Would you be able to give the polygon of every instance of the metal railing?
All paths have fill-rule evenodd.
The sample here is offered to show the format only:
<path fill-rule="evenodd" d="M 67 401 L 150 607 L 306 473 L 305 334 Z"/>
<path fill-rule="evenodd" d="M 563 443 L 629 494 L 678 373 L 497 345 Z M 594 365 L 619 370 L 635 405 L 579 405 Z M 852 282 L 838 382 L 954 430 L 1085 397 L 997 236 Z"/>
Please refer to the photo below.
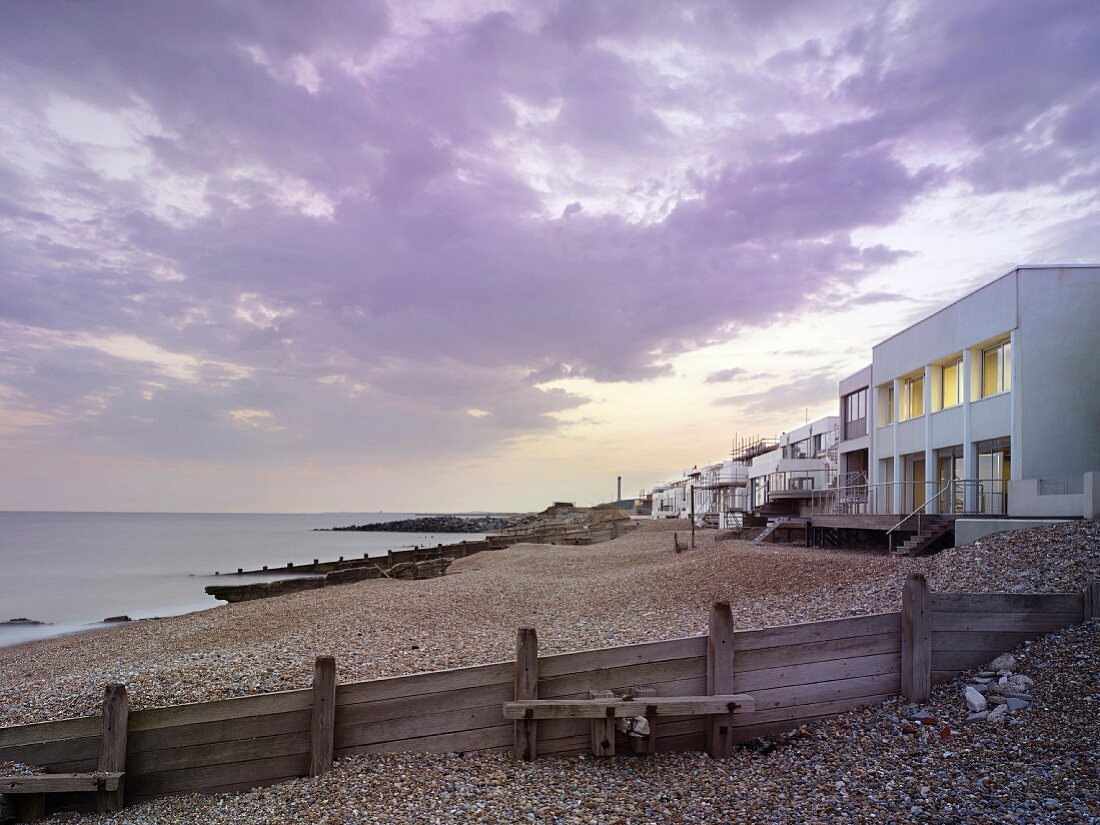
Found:
<path fill-rule="evenodd" d="M 835 488 L 815 491 L 803 513 L 809 515 L 890 515 L 907 516 L 928 508 L 934 501 L 937 514 L 967 514 L 998 515 L 1007 513 L 1007 481 L 992 479 L 956 479 L 944 484 L 930 498 L 927 491 L 935 482 L 884 482 L 876 484 L 841 484 Z"/>
<path fill-rule="evenodd" d="M 916 518 L 917 532 L 919 534 L 921 530 L 921 516 L 926 510 L 929 504 L 940 499 L 954 483 L 954 481 L 949 481 L 939 490 L 925 501 L 922 505 L 913 512 L 905 516 L 887 532 L 888 552 L 893 553 L 893 545 L 894 533 L 900 529 L 906 522 L 915 517 Z"/>

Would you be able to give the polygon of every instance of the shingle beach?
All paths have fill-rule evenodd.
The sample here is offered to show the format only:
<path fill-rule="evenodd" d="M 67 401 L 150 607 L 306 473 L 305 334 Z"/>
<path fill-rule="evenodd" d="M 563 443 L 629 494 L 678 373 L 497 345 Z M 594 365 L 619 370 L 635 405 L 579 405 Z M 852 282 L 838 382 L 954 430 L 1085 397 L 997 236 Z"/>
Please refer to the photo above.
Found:
<path fill-rule="evenodd" d="M 509 660 L 516 626 L 536 626 L 545 654 L 704 633 L 708 606 L 719 599 L 732 603 L 737 627 L 743 629 L 897 609 L 905 576 L 924 571 L 934 591 L 1073 592 L 1100 575 L 1100 524 L 1080 522 L 1000 535 L 921 559 L 717 540 L 713 533 L 701 533 L 696 549 L 673 554 L 671 532 L 684 524 L 655 522 L 612 542 L 586 547 L 522 545 L 457 561 L 443 578 L 410 582 L 374 580 L 0 649 L 0 722 L 6 725 L 95 714 L 104 682 L 126 682 L 134 709 L 308 686 L 315 654 L 335 654 L 341 682 Z M 697 753 L 605 761 L 564 757 L 520 765 L 507 754 L 350 756 L 326 776 L 230 796 L 170 798 L 86 822 L 741 822 L 1087 822 L 1100 815 L 1100 630 L 1095 622 L 1031 644 L 1023 653 L 1018 671 L 1036 680 L 1034 705 L 1001 724 L 966 725 L 960 682 L 938 687 L 928 708 L 941 726 L 907 725 L 908 706 L 900 700 L 853 712 L 717 762 Z"/>

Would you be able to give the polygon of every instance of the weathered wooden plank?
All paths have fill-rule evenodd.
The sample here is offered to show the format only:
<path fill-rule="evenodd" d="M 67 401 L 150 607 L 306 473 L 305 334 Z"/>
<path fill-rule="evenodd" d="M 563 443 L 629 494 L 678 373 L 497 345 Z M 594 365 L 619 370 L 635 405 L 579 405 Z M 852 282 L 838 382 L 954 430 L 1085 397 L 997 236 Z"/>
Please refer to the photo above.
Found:
<path fill-rule="evenodd" d="M 696 636 L 663 641 L 651 642 L 619 647 L 588 650 L 578 652 L 540 657 L 540 673 L 542 677 L 554 677 L 574 673 L 584 673 L 597 670 L 666 661 L 676 659 L 702 657 L 706 656 L 706 636 Z"/>
<path fill-rule="evenodd" d="M 932 610 L 943 612 L 1019 612 L 1068 613 L 1081 612 L 1083 604 L 1083 593 L 937 593 L 932 594 Z"/>
<path fill-rule="evenodd" d="M 100 749 L 97 773 L 121 773 L 126 772 L 128 723 L 129 719 L 129 702 L 125 686 L 120 684 L 108 684 L 105 688 L 103 705 Z M 101 787 L 96 790 L 97 799 L 96 806 L 99 813 L 120 811 L 123 807 L 124 784 L 121 780 L 114 788 Z"/>
<path fill-rule="evenodd" d="M 1080 624 L 1082 613 L 979 612 L 933 612 L 932 631 L 1006 631 L 1050 633 L 1078 623 Z"/>
<path fill-rule="evenodd" d="M 605 689 L 620 690 L 636 685 L 651 685 L 655 683 L 693 677 L 705 677 L 706 667 L 706 658 L 680 659 L 601 670 L 588 673 L 572 673 L 541 680 L 539 686 L 541 698 L 556 698 L 570 694 L 582 694 L 591 689 Z"/>
<path fill-rule="evenodd" d="M 537 699 L 539 695 L 539 664 L 537 635 L 534 628 L 520 628 L 517 632 L 517 650 L 514 671 L 514 699 L 519 700 Z M 516 758 L 529 761 L 537 758 L 537 724 L 531 716 L 514 722 L 514 754 Z"/>
<path fill-rule="evenodd" d="M 657 716 L 675 716 L 744 713 L 750 713 L 754 710 L 753 697 L 742 694 L 721 694 L 712 696 L 688 696 L 682 697 L 656 696 L 635 700 L 617 697 L 566 700 L 562 699 L 522 700 L 504 703 L 503 708 L 504 717 L 510 719 L 553 719 L 557 718 L 582 719 L 621 718 L 650 714 Z"/>
<path fill-rule="evenodd" d="M 316 657 L 313 681 L 313 696 L 310 734 L 310 776 L 318 776 L 327 772 L 331 767 L 333 759 L 333 749 L 336 679 L 336 671 L 335 658 L 331 656 Z"/>
<path fill-rule="evenodd" d="M 831 715 L 803 717 L 749 727 L 736 728 L 734 732 L 734 739 L 737 744 L 758 738 L 774 736 L 794 729 L 804 724 L 808 724 L 829 718 Z"/>
<path fill-rule="evenodd" d="M 499 704 L 495 706 L 455 710 L 379 721 L 356 725 L 337 726 L 335 733 L 335 747 L 337 751 L 358 746 L 387 741 L 416 738 L 498 725 L 505 721 Z"/>
<path fill-rule="evenodd" d="M 652 754 L 656 752 L 656 737 L 657 721 L 647 713 L 645 717 L 650 731 L 647 736 L 630 736 L 631 751 L 635 754 Z M 642 686 L 635 686 L 631 688 L 629 695 L 641 700 L 658 695 L 655 688 Z"/>
<path fill-rule="evenodd" d="M 11 747 L 89 737 L 98 738 L 101 732 L 102 720 L 101 715 L 92 716 L 0 728 L 0 753 Z"/>
<path fill-rule="evenodd" d="M 693 750 L 702 750 L 704 746 L 705 717 L 691 717 L 684 719 L 663 719 L 661 723 L 662 735 L 657 737 L 653 746 L 660 752 L 660 742 L 667 742 L 673 739 L 687 735 L 694 735 L 698 737 L 698 746 Z M 543 739 L 540 727 L 540 756 L 560 755 L 589 752 L 590 748 L 589 731 L 549 739 Z M 628 737 L 622 734 L 617 734 L 617 746 L 623 744 Z"/>
<path fill-rule="evenodd" d="M 21 794 L 75 792 L 92 792 L 101 789 L 111 791 L 117 790 L 124 774 L 120 772 L 88 772 L 86 773 L 63 773 L 9 776 L 0 777 L 0 794 Z"/>
<path fill-rule="evenodd" d="M 88 762 L 87 770 L 94 770 L 98 762 L 99 746 L 99 736 L 76 739 L 66 739 L 0 748 L 0 762 L 15 761 L 48 768 L 57 763 L 80 762 Z M 85 767 L 73 771 L 84 771 Z"/>
<path fill-rule="evenodd" d="M 512 684 L 501 684 L 458 689 L 427 695 L 421 695 L 347 705 L 337 708 L 336 727 L 421 715 L 427 707 L 433 712 L 480 707 L 499 706 L 514 697 L 514 689 Z"/>
<path fill-rule="evenodd" d="M 657 747 L 658 752 L 666 753 L 681 752 L 698 752 L 705 749 L 706 739 L 706 733 L 688 733 L 675 736 L 663 737 L 658 740 Z"/>
<path fill-rule="evenodd" d="M 312 713 L 309 709 L 290 712 L 171 727 L 151 729 L 130 734 L 129 755 L 145 752 L 195 745 L 309 731 Z"/>
<path fill-rule="evenodd" d="M 708 696 L 714 697 L 735 695 L 734 650 L 734 624 L 731 608 L 727 601 L 712 604 L 709 614 L 709 631 L 707 639 L 707 661 L 706 680 Z M 726 758 L 732 753 L 731 718 L 735 712 L 750 712 L 756 708 L 749 696 L 742 699 L 728 699 L 726 712 L 705 711 L 713 714 L 708 721 L 706 751 L 713 758 Z M 686 706 L 678 713 L 689 714 L 695 712 L 695 706 Z"/>
<path fill-rule="evenodd" d="M 1010 652 L 1012 648 L 1005 649 L 941 651 L 934 651 L 932 655 L 932 669 L 939 671 L 951 671 L 957 674 L 962 671 L 975 669 L 987 665 L 994 659 L 1004 653 Z"/>
<path fill-rule="evenodd" d="M 799 664 L 803 664 L 890 652 L 900 653 L 901 633 L 881 633 L 854 637 L 745 651 L 738 650 L 734 660 L 734 672 L 744 672 Z"/>
<path fill-rule="evenodd" d="M 352 704 L 442 692 L 465 688 L 499 684 L 512 685 L 514 664 L 507 662 L 406 676 L 339 684 L 337 688 L 337 708 Z"/>
<path fill-rule="evenodd" d="M 306 775 L 309 768 L 309 752 L 299 754 L 231 763 L 151 773 L 135 776 L 129 784 L 128 793 L 134 797 L 140 797 L 192 791 L 203 792 L 220 786 L 261 784 L 269 780 Z"/>
<path fill-rule="evenodd" d="M 912 702 L 926 702 L 930 697 L 931 648 L 932 620 L 931 593 L 923 573 L 911 573 L 903 588 L 901 618 L 902 623 L 901 640 L 901 693 Z"/>
<path fill-rule="evenodd" d="M 961 631 L 939 631 L 932 634 L 932 649 L 934 654 L 938 651 L 973 650 L 985 651 L 992 650 L 1003 652 L 1011 651 L 1024 642 L 1039 638 L 1044 634 L 1039 631 L 1026 632 L 1004 631 L 971 632 Z"/>
<path fill-rule="evenodd" d="M 614 695 L 610 690 L 593 690 L 589 692 L 589 700 L 601 700 L 605 703 L 604 714 L 581 717 L 566 714 L 566 718 L 590 718 L 590 746 L 593 756 L 611 756 L 615 755 L 616 734 L 614 709 L 606 704 L 613 699 Z M 545 718 L 555 718 L 552 714 Z M 524 715 L 521 710 L 520 719 Z"/>
<path fill-rule="evenodd" d="M 762 689 L 801 685 L 811 686 L 815 684 L 858 677 L 900 672 L 901 659 L 900 652 L 879 654 L 818 662 L 735 674 L 734 687 L 735 692 L 754 694 Z"/>
<path fill-rule="evenodd" d="M 480 751 L 511 751 L 513 746 L 513 723 L 505 723 L 496 726 L 456 731 L 425 736 L 405 738 L 339 748 L 335 751 L 338 759 L 351 754 L 410 752 L 445 753 Z"/>
<path fill-rule="evenodd" d="M 885 633 L 900 632 L 900 613 L 894 612 L 783 626 L 771 627 L 758 630 L 740 631 L 735 634 L 735 647 L 739 655 L 746 651 L 762 648 L 792 645 Z"/>
<path fill-rule="evenodd" d="M 846 712 L 859 707 L 878 704 L 897 695 L 896 693 L 880 693 L 867 695 L 854 696 L 828 701 L 776 707 L 760 711 L 754 714 L 735 717 L 733 724 L 737 728 L 751 728 L 779 722 L 793 722 L 792 728 L 800 724 L 799 719 L 824 717 Z"/>
<path fill-rule="evenodd" d="M 310 736 L 307 730 L 292 733 L 230 741 L 209 743 L 130 754 L 127 775 L 130 780 L 142 775 L 162 772 L 228 764 L 271 757 L 295 755 L 310 752 Z"/>
<path fill-rule="evenodd" d="M 942 671 L 933 669 L 932 674 L 932 685 L 938 685 L 953 681 L 954 679 L 958 678 L 959 674 L 958 672 L 953 670 L 949 671 Z"/>
<path fill-rule="evenodd" d="M 219 721 L 311 709 L 312 705 L 312 689 L 302 689 L 200 703 L 194 703 L 135 711 L 130 718 L 130 731 L 134 732 L 169 727 Z"/>
<path fill-rule="evenodd" d="M 820 703 L 848 698 L 900 692 L 900 675 L 896 670 L 892 672 L 813 684 L 757 690 L 752 693 L 758 711 L 787 706 Z"/>
<path fill-rule="evenodd" d="M 1083 592 L 1082 620 L 1087 621 L 1100 615 L 1100 580 L 1090 580 Z"/>

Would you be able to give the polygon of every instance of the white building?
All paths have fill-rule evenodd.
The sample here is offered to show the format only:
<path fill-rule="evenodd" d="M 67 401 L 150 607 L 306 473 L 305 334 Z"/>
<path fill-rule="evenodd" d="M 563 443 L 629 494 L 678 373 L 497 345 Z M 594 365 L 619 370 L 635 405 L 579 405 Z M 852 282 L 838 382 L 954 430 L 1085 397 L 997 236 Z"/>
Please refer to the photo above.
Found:
<path fill-rule="evenodd" d="M 823 492 L 835 488 L 837 469 L 836 443 L 838 438 L 839 420 L 837 416 L 828 416 L 806 424 L 780 436 L 773 450 L 751 457 L 747 472 L 749 505 L 752 511 L 772 515 L 799 515 Z"/>
<path fill-rule="evenodd" d="M 653 489 L 652 518 L 688 518 L 693 509 L 700 526 L 730 528 L 740 526 L 740 515 L 746 511 L 746 488 L 747 468 L 730 460 L 726 460 L 683 471 L 683 478 L 657 485 Z M 694 495 L 694 509 L 690 500 Z"/>
<path fill-rule="evenodd" d="M 874 346 L 871 365 L 840 382 L 841 441 L 838 448 L 842 493 L 835 512 L 908 513 L 923 507 L 924 512 L 1094 517 L 1100 514 L 1100 465 L 1100 266 L 1022 266 Z"/>

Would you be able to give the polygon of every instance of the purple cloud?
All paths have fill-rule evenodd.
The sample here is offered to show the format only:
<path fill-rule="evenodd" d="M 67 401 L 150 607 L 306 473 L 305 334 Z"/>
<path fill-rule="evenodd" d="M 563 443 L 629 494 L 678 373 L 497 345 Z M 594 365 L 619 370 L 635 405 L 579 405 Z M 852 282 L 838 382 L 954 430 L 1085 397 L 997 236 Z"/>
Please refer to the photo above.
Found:
<path fill-rule="evenodd" d="M 670 374 L 668 359 L 814 305 L 815 295 L 838 305 L 892 301 L 891 293 L 861 284 L 909 253 L 862 237 L 861 232 L 897 225 L 913 207 L 955 185 L 985 192 L 1056 186 L 1095 206 L 1097 16 L 1088 3 L 920 4 L 891 15 L 864 4 L 562 3 L 481 14 L 456 6 L 451 15 L 377 2 L 291 6 L 40 2 L 0 7 L 0 95 L 11 136 L 0 158 L 1 385 L 6 409 L 48 415 L 49 423 L 19 436 L 23 442 L 156 456 L 261 461 L 271 454 L 388 456 L 468 454 L 558 426 L 557 414 L 585 403 L 584 396 L 545 386 L 553 380 L 642 381 Z M 779 409 L 796 399 L 779 391 L 736 402 Z M 791 386 L 818 399 L 825 378 Z"/>

